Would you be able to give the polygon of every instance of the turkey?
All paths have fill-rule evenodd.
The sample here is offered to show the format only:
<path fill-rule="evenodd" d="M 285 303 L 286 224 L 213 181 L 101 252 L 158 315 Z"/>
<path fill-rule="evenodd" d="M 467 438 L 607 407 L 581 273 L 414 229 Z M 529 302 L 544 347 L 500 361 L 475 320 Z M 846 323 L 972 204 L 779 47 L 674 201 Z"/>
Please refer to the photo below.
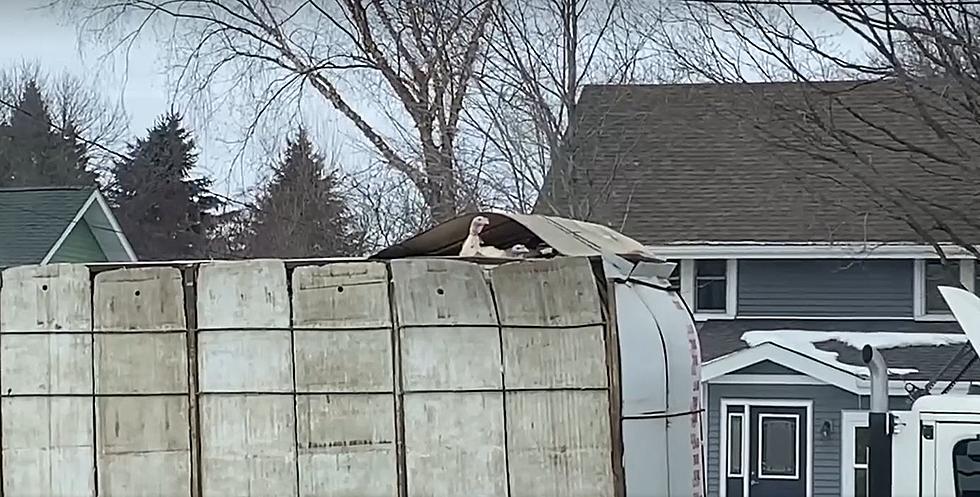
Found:
<path fill-rule="evenodd" d="M 462 245 L 459 255 L 463 257 L 511 258 L 522 258 L 527 255 L 530 251 L 527 247 L 521 244 L 517 244 L 506 250 L 502 250 L 491 246 L 484 246 L 480 235 L 482 231 L 489 223 L 489 219 L 484 216 L 475 216 L 471 222 L 468 235 Z"/>

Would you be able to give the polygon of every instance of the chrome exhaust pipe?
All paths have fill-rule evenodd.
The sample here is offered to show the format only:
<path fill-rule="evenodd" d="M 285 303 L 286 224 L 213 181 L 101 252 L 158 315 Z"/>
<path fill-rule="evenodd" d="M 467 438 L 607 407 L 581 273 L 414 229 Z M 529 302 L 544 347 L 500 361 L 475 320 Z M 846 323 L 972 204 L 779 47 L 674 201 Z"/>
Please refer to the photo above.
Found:
<path fill-rule="evenodd" d="M 869 425 L 868 483 L 869 494 L 878 497 L 887 497 L 892 495 L 892 420 L 889 412 L 888 377 L 887 365 L 882 355 L 870 345 L 865 345 L 862 350 L 862 360 L 870 368 L 870 402 Z"/>

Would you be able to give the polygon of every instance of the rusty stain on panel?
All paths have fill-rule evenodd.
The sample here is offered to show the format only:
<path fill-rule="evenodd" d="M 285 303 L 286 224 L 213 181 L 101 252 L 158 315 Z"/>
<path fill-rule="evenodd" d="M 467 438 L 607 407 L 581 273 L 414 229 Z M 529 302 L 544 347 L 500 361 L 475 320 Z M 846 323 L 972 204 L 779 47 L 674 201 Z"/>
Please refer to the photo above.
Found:
<path fill-rule="evenodd" d="M 60 334 L 22 335 L 0 335 L 0 395 L 92 394 L 92 336 L 88 334 Z"/>
<path fill-rule="evenodd" d="M 321 266 L 297 267 L 292 274 L 293 294 L 293 328 L 339 329 L 346 328 L 382 328 L 391 326 L 390 308 L 388 300 L 388 280 L 386 266 L 382 263 L 367 262 L 363 263 L 338 263 Z"/>
<path fill-rule="evenodd" d="M 489 271 L 500 316 L 500 325 L 507 326 L 582 326 L 602 323 L 602 316 L 595 278 L 588 259 L 577 257 L 527 261 L 502 265 Z"/>
<path fill-rule="evenodd" d="M 88 268 L 83 265 L 55 264 L 42 266 L 23 266 L 3 270 L 3 285 L 0 291 L 0 307 L 5 312 L 0 312 L 0 332 L 6 333 L 19 332 L 55 332 L 92 331 L 91 306 L 91 292 Z"/>
<path fill-rule="evenodd" d="M 433 328 L 413 327 L 401 329 L 401 348 L 403 385 L 406 391 L 501 389 L 501 362 L 499 328 L 495 327 L 437 327 Z"/>
<path fill-rule="evenodd" d="M 395 445 L 393 396 L 389 395 L 304 395 L 297 398 L 300 487 L 300 497 L 392 497 L 397 494 L 397 479 Z"/>
<path fill-rule="evenodd" d="M 127 268 L 103 272 L 96 275 L 94 294 L 94 326 L 96 331 L 164 331 L 185 329 L 183 294 L 181 275 L 179 269 L 162 267 L 149 267 L 147 268 Z"/>
<path fill-rule="evenodd" d="M 294 339 L 296 366 L 296 391 L 301 392 L 392 392 L 393 386 L 392 359 L 390 329 L 375 330 L 296 330 Z"/>
<path fill-rule="evenodd" d="M 393 260 L 390 264 L 393 280 L 393 292 L 400 326 L 457 325 L 497 325 L 496 313 L 484 272 L 478 264 L 457 260 L 434 259 Z"/>
<path fill-rule="evenodd" d="M 95 495 L 92 402 L 91 397 L 20 397 L 0 399 L 0 407 L 3 411 L 2 437 L 3 485 L 5 497 L 89 497 Z"/>
<path fill-rule="evenodd" d="M 140 396 L 136 397 L 106 397 L 97 399 L 97 441 L 100 497 L 177 497 L 190 495 L 190 454 L 188 432 L 188 398 L 180 396 Z"/>
<path fill-rule="evenodd" d="M 187 392 L 187 354 L 185 332 L 170 332 L 166 333 L 95 334 L 95 352 L 96 394 L 152 394 L 181 393 Z"/>
<path fill-rule="evenodd" d="M 202 395 L 200 400 L 201 410 L 202 492 L 203 497 L 285 497 L 297 495 L 295 428 L 295 415 L 293 397 L 288 395 Z"/>
<path fill-rule="evenodd" d="M 560 391 L 508 392 L 506 403 L 508 426 L 508 452 L 512 497 L 612 497 L 614 493 L 612 469 L 609 458 L 612 452 L 608 400 L 608 391 L 580 391 L 566 390 Z"/>
<path fill-rule="evenodd" d="M 289 310 L 290 306 L 287 289 L 285 265 L 281 260 L 256 259 L 256 260 L 205 263 L 199 267 L 198 286 L 198 313 L 199 329 L 246 329 L 289 328 Z"/>
<path fill-rule="evenodd" d="M 603 326 L 592 326 L 581 328 L 503 328 L 502 333 L 504 353 L 505 384 L 508 389 L 546 388 L 605 388 L 608 384 Z"/>
<path fill-rule="evenodd" d="M 405 446 L 409 497 L 507 497 L 506 482 L 502 394 L 490 392 L 432 393 L 405 394 Z"/>
<path fill-rule="evenodd" d="M 282 330 L 232 330 L 228 331 L 202 331 L 198 333 L 199 373 L 200 392 L 290 392 L 293 388 L 290 332 Z"/>

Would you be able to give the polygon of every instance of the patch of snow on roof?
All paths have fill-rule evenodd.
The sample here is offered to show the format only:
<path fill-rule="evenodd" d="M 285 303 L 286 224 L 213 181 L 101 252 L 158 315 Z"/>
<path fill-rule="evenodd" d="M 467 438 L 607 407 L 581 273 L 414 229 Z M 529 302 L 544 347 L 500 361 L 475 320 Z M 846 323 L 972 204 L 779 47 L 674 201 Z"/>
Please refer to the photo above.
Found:
<path fill-rule="evenodd" d="M 868 367 L 844 363 L 839 360 L 836 352 L 822 350 L 816 347 L 817 342 L 837 341 L 856 349 L 860 349 L 869 344 L 877 349 L 886 349 L 916 346 L 938 346 L 962 344 L 968 342 L 965 334 L 882 332 L 814 331 L 785 329 L 783 330 L 758 330 L 743 332 L 742 339 L 750 348 L 767 342 L 788 348 L 811 357 L 817 360 L 860 376 L 869 376 Z M 917 373 L 915 368 L 889 368 L 889 374 L 899 376 Z"/>

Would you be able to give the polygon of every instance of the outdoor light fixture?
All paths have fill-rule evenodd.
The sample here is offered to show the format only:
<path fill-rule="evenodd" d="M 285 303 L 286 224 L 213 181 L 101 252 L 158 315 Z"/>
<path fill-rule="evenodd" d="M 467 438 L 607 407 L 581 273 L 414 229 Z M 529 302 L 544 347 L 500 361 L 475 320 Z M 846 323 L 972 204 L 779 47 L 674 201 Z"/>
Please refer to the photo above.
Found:
<path fill-rule="evenodd" d="M 829 440 L 832 434 L 832 425 L 831 421 L 825 420 L 822 424 L 820 430 L 820 435 L 823 440 Z"/>

